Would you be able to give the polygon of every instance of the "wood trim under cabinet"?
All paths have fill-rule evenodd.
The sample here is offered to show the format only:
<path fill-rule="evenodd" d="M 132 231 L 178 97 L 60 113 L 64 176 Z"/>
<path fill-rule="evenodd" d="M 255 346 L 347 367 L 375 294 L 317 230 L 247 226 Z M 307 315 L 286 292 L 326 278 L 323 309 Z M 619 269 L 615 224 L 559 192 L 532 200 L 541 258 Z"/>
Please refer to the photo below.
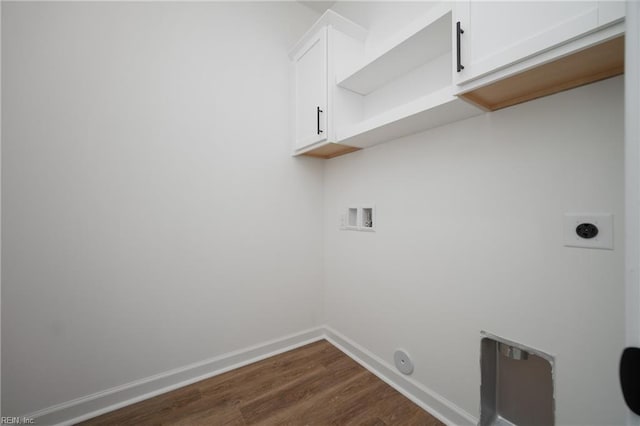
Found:
<path fill-rule="evenodd" d="M 329 159 L 346 154 L 356 151 L 360 150 L 361 148 L 338 144 L 332 143 L 328 143 L 330 144 L 323 145 L 319 147 L 301 154 L 302 155 L 318 158 Z"/>
<path fill-rule="evenodd" d="M 619 75 L 624 73 L 624 36 L 620 36 L 564 57 L 485 86 L 460 95 L 460 97 L 477 106 L 490 112 L 587 84 Z"/>

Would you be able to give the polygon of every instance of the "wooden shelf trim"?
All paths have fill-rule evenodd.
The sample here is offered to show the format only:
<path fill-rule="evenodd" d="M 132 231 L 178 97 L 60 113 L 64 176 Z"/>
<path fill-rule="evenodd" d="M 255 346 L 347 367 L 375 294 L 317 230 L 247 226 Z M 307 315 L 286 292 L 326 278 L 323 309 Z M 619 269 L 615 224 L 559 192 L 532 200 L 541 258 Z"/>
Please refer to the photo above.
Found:
<path fill-rule="evenodd" d="M 507 78 L 460 95 L 460 97 L 488 111 L 494 111 L 531 100 L 615 76 L 624 73 L 624 35 L 612 39 Z"/>
<path fill-rule="evenodd" d="M 356 151 L 360 150 L 361 148 L 344 145 L 333 143 L 327 144 L 303 153 L 301 155 L 325 159 L 329 159 Z"/>

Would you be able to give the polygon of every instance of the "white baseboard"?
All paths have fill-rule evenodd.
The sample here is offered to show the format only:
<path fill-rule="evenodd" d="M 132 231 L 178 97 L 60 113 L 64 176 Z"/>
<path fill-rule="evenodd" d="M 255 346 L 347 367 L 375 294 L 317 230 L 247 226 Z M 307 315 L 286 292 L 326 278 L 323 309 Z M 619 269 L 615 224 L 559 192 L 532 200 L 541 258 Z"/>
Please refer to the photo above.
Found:
<path fill-rule="evenodd" d="M 451 425 L 478 425 L 478 419 L 455 404 L 412 379 L 400 373 L 388 363 L 361 346 L 329 327 L 325 326 L 324 329 L 327 340 L 357 362 L 412 401 L 446 424 Z"/>
<path fill-rule="evenodd" d="M 62 426 L 71 425 L 123 407 L 235 369 L 324 338 L 324 330 L 322 326 L 263 343 L 169 371 L 93 394 L 50 407 L 24 416 L 35 419 L 37 425 L 57 425 Z"/>
<path fill-rule="evenodd" d="M 37 425 L 51 425 L 64 426 L 71 425 L 179 388 L 229 371 L 296 348 L 315 341 L 326 339 L 343 352 L 412 401 L 445 423 L 451 425 L 477 425 L 478 419 L 453 403 L 412 379 L 399 373 L 389 364 L 356 343 L 329 327 L 323 326 L 287 336 L 159 374 L 50 407 L 24 416 L 35 419 Z"/>

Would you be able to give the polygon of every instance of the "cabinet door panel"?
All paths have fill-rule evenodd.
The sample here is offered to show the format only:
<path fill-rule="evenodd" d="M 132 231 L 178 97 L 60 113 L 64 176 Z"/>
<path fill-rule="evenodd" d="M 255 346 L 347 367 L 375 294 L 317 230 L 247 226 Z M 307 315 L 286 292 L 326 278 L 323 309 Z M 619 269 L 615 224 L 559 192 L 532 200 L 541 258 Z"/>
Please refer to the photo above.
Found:
<path fill-rule="evenodd" d="M 295 149 L 300 149 L 326 139 L 327 125 L 327 29 L 323 28 L 307 45 L 295 59 L 296 122 Z"/>
<path fill-rule="evenodd" d="M 598 27 L 598 1 L 576 2 L 482 2 L 470 1 L 460 8 L 459 18 L 465 32 L 461 38 L 462 56 L 462 63 L 465 69 L 457 75 L 457 82 L 460 84 L 504 67 L 569 41 Z"/>
<path fill-rule="evenodd" d="M 612 24 L 624 18 L 626 13 L 626 5 L 624 1 L 599 1 L 599 16 L 598 26 L 604 26 Z"/>

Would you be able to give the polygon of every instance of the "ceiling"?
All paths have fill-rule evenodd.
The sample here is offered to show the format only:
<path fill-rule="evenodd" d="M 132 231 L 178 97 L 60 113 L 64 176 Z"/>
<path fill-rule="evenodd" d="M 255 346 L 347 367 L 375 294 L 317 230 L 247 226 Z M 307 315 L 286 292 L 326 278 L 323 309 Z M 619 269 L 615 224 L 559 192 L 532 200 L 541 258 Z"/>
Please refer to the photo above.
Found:
<path fill-rule="evenodd" d="M 303 0 L 298 0 L 299 2 L 300 3 L 316 11 L 321 14 L 331 7 L 337 2 L 335 1 L 325 1 Z"/>

